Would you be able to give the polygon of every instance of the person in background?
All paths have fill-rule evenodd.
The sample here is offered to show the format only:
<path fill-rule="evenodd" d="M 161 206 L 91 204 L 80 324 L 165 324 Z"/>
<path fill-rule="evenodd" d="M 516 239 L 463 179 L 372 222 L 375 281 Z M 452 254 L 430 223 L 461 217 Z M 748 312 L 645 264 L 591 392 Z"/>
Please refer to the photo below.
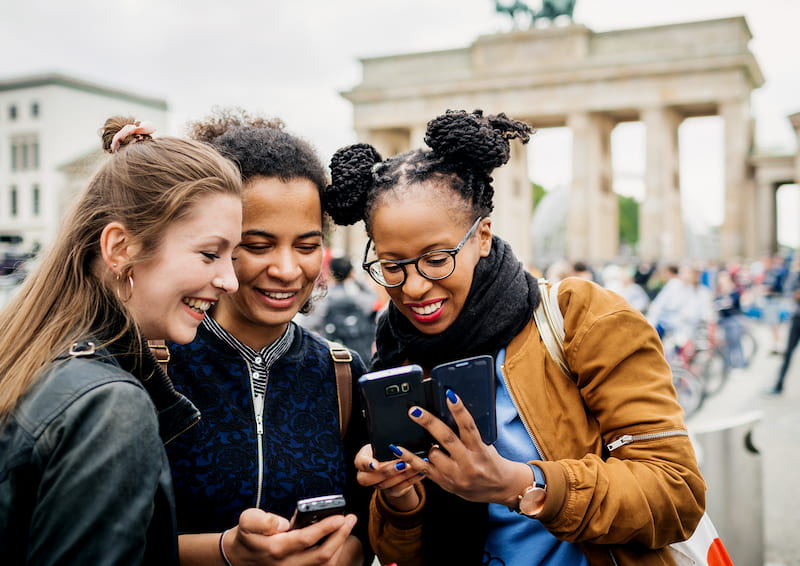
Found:
<path fill-rule="evenodd" d="M 330 260 L 329 267 L 331 278 L 326 297 L 314 309 L 320 311 L 320 325 L 319 332 L 326 338 L 342 344 L 357 351 L 363 360 L 369 360 L 372 356 L 375 328 L 375 313 L 373 309 L 376 297 L 370 290 L 363 286 L 354 278 L 351 261 L 345 257 L 335 257 Z"/>
<path fill-rule="evenodd" d="M 742 368 L 746 365 L 742 342 L 742 324 L 743 314 L 740 301 L 741 295 L 739 290 L 730 273 L 724 269 L 716 274 L 716 293 L 714 299 L 714 304 L 717 314 L 718 323 L 724 334 L 725 346 L 724 353 L 728 368 Z"/>
<path fill-rule="evenodd" d="M 650 299 L 645 290 L 635 282 L 629 266 L 619 266 L 615 264 L 610 264 L 603 269 L 602 274 L 602 282 L 603 286 L 617 293 L 625 299 L 632 306 L 641 312 L 646 312 Z"/>
<path fill-rule="evenodd" d="M 794 265 L 787 281 L 786 286 L 794 302 L 794 310 L 791 320 L 788 338 L 777 380 L 773 387 L 767 392 L 772 395 L 778 395 L 783 392 L 785 379 L 789 368 L 794 351 L 800 341 L 800 258 L 795 258 Z"/>
<path fill-rule="evenodd" d="M 221 299 L 208 313 L 193 343 L 170 345 L 169 371 L 177 389 L 193 400 L 204 416 L 199 424 L 167 447 L 176 491 L 181 564 L 219 564 L 222 557 L 231 564 L 314 564 L 359 565 L 372 560 L 366 534 L 369 492 L 357 484 L 352 460 L 367 436 L 354 386 L 365 368 L 356 352 L 345 350 L 335 363 L 329 343 L 292 322 L 297 312 L 309 310 L 322 267 L 324 235 L 330 223 L 321 206 L 320 193 L 328 181 L 325 169 L 310 143 L 286 131 L 281 121 L 254 117 L 241 110 L 219 110 L 207 118 L 190 124 L 191 137 L 210 144 L 237 164 L 243 181 L 243 227 L 235 266 L 240 290 Z M 288 530 L 298 499 L 343 493 L 348 505 L 347 514 L 331 517 L 302 529 Z M 337 386 L 337 368 L 348 371 L 347 382 Z M 349 396 L 352 402 L 349 410 L 338 399 Z M 358 515 L 360 528 L 353 530 Z"/>
<path fill-rule="evenodd" d="M 222 296 L 238 289 L 231 258 L 241 232 L 241 182 L 234 166 L 205 144 L 168 137 L 152 138 L 153 128 L 131 118 L 111 117 L 102 128 L 103 149 L 113 154 L 100 168 L 68 212 L 53 245 L 10 303 L 0 312 L 0 492 L 0 544 L 3 565 L 178 564 L 174 501 L 168 461 L 163 446 L 199 420 L 198 410 L 174 389 L 148 348 L 147 339 L 191 342 L 208 309 Z"/>
<path fill-rule="evenodd" d="M 322 197 L 337 224 L 352 224 L 364 219 L 369 241 L 362 266 L 391 296 L 388 311 L 379 319 L 372 368 L 376 370 L 414 363 L 428 372 L 438 364 L 484 354 L 494 356 L 498 440 L 492 445 L 484 444 L 473 420 L 455 390 L 446 392 L 460 435 L 420 406 L 410 406 L 408 417 L 431 433 L 435 441 L 425 460 L 400 446 L 389 446 L 398 459 L 379 463 L 367 444 L 356 459 L 360 483 L 375 487 L 370 518 L 371 542 L 380 559 L 404 565 L 481 564 L 530 565 L 669 564 L 667 544 L 689 537 L 703 514 L 705 490 L 658 336 L 639 311 L 595 283 L 572 276 L 561 281 L 556 302 L 564 317 L 566 358 L 575 377 L 566 377 L 544 347 L 532 315 L 540 300 L 538 281 L 527 271 L 506 242 L 492 234 L 492 171 L 509 160 L 511 139 L 528 142 L 531 126 L 503 115 L 487 115 L 477 111 L 448 111 L 428 123 L 425 141 L 431 150 L 413 150 L 384 160 L 370 144 L 358 144 L 337 150 L 331 161 L 331 184 Z"/>
<path fill-rule="evenodd" d="M 769 327 L 772 341 L 771 354 L 781 354 L 780 343 L 781 316 L 784 305 L 785 284 L 788 273 L 785 258 L 780 254 L 775 254 L 764 261 L 764 270 L 760 290 L 764 301 L 763 312 L 763 323 Z"/>
<path fill-rule="evenodd" d="M 703 326 L 714 320 L 713 303 L 713 294 L 711 290 L 699 282 L 702 270 L 698 265 L 687 262 L 679 266 L 678 277 L 669 280 L 650 303 L 646 314 L 648 321 L 656 327 L 661 337 L 681 344 L 695 336 Z"/>

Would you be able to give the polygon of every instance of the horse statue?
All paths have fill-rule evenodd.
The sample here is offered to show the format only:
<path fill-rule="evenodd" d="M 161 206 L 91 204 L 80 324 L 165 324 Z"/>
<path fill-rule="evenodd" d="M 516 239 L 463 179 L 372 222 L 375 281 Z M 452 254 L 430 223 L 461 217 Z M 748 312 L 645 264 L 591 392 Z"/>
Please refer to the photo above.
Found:
<path fill-rule="evenodd" d="M 531 18 L 532 22 L 534 12 L 530 9 L 526 3 L 519 0 L 514 0 L 514 2 L 510 4 L 504 4 L 498 0 L 494 0 L 495 10 L 498 13 L 505 13 L 511 18 L 513 26 L 517 27 L 519 21 L 517 16 L 520 14 L 526 15 Z"/>
<path fill-rule="evenodd" d="M 568 16 L 572 22 L 575 5 L 577 0 L 543 0 L 541 9 L 532 13 L 532 23 L 538 20 L 548 20 L 552 23 L 558 16 Z"/>
<path fill-rule="evenodd" d="M 517 27 L 519 20 L 518 15 L 529 16 L 529 24 L 532 25 L 538 20 L 547 20 L 551 23 L 557 18 L 561 16 L 568 16 L 572 22 L 575 5 L 578 0 L 542 0 L 541 9 L 537 11 L 530 8 L 526 3 L 519 0 L 515 0 L 511 3 L 503 3 L 498 0 L 494 0 L 496 13 L 505 13 L 510 17 L 515 27 Z"/>

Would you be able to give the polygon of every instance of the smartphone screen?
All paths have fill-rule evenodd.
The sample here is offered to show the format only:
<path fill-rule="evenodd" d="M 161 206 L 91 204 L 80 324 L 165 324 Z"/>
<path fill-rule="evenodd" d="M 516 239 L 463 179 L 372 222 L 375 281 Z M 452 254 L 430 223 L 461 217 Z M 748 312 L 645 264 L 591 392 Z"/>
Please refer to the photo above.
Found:
<path fill-rule="evenodd" d="M 434 410 L 444 423 L 457 432 L 457 427 L 446 401 L 446 390 L 451 389 L 458 395 L 473 418 L 484 442 L 488 444 L 494 443 L 497 437 L 495 395 L 494 361 L 492 356 L 483 355 L 438 365 L 431 372 L 431 379 L 435 385 Z"/>
<path fill-rule="evenodd" d="M 431 445 L 431 438 L 425 429 L 418 425 L 409 417 L 408 412 L 412 406 L 425 407 L 425 398 L 422 385 L 423 371 L 421 367 L 415 364 L 363 374 L 359 381 L 359 387 L 362 396 L 369 437 L 374 457 L 381 462 L 396 459 L 396 455 L 389 448 L 390 443 L 402 447 L 422 456 L 426 455 Z"/>
<path fill-rule="evenodd" d="M 295 513 L 291 521 L 291 528 L 296 529 L 303 528 L 319 521 L 326 517 L 335 514 L 343 514 L 345 511 L 345 499 L 341 494 L 323 496 L 303 499 L 298 501 Z"/>

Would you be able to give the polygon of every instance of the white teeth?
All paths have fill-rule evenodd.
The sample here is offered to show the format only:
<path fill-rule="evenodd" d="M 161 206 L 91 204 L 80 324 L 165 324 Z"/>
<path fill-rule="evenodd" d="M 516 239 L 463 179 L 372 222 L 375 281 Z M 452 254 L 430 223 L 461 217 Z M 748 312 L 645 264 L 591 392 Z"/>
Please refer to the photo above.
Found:
<path fill-rule="evenodd" d="M 263 294 L 268 297 L 276 300 L 280 300 L 287 299 L 293 297 L 296 293 L 288 292 L 264 292 Z"/>
<path fill-rule="evenodd" d="M 422 307 L 410 307 L 413 312 L 419 315 L 428 315 L 433 313 L 437 311 L 441 306 L 443 301 L 437 301 L 437 302 L 426 305 Z"/>
<path fill-rule="evenodd" d="M 200 312 L 205 312 L 214 304 L 210 301 L 194 298 L 184 298 L 183 301 L 185 304 L 194 310 Z"/>

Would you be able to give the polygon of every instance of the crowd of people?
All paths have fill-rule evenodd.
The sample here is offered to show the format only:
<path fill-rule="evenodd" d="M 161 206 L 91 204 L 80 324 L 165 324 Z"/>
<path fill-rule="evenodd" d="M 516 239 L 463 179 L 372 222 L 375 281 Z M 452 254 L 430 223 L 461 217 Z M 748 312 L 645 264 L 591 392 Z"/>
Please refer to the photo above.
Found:
<path fill-rule="evenodd" d="M 798 262 L 782 256 L 751 264 L 609 265 L 557 262 L 541 271 L 525 268 L 509 244 L 493 232 L 493 172 L 510 161 L 512 143 L 529 143 L 532 126 L 502 114 L 449 110 L 428 122 L 424 146 L 387 158 L 364 142 L 338 149 L 327 166 L 310 143 L 289 131 L 282 121 L 231 109 L 191 122 L 187 138 L 156 136 L 152 127 L 131 117 L 111 117 L 100 140 L 109 157 L 75 201 L 54 244 L 0 316 L 0 543 L 4 564 L 370 565 L 376 555 L 382 564 L 585 565 L 671 564 L 671 544 L 690 538 L 704 514 L 706 491 L 660 341 L 715 320 L 733 345 L 739 316 L 759 314 L 776 331 L 774 348 L 786 356 L 772 393 L 781 393 L 792 351 L 800 338 L 800 310 L 795 310 L 786 347 L 777 344 L 789 300 L 800 306 Z M 435 366 L 476 356 L 490 356 L 494 364 L 491 406 L 496 415 L 497 440 L 486 445 L 456 386 L 442 392 L 457 427 L 451 428 L 426 406 L 410 404 L 404 417 L 426 430 L 432 440 L 422 453 L 391 443 L 392 460 L 376 460 L 358 385 L 362 375 L 414 364 L 427 376 Z M 332 228 L 362 221 L 369 239 L 362 259 L 331 255 L 325 244 Z M 301 527 L 294 519 L 300 501 L 333 494 L 344 495 L 345 509 Z M 554 357 L 536 320 L 547 303 L 562 316 L 562 360 Z M 734 347 L 728 359 L 734 368 L 745 363 Z"/>

